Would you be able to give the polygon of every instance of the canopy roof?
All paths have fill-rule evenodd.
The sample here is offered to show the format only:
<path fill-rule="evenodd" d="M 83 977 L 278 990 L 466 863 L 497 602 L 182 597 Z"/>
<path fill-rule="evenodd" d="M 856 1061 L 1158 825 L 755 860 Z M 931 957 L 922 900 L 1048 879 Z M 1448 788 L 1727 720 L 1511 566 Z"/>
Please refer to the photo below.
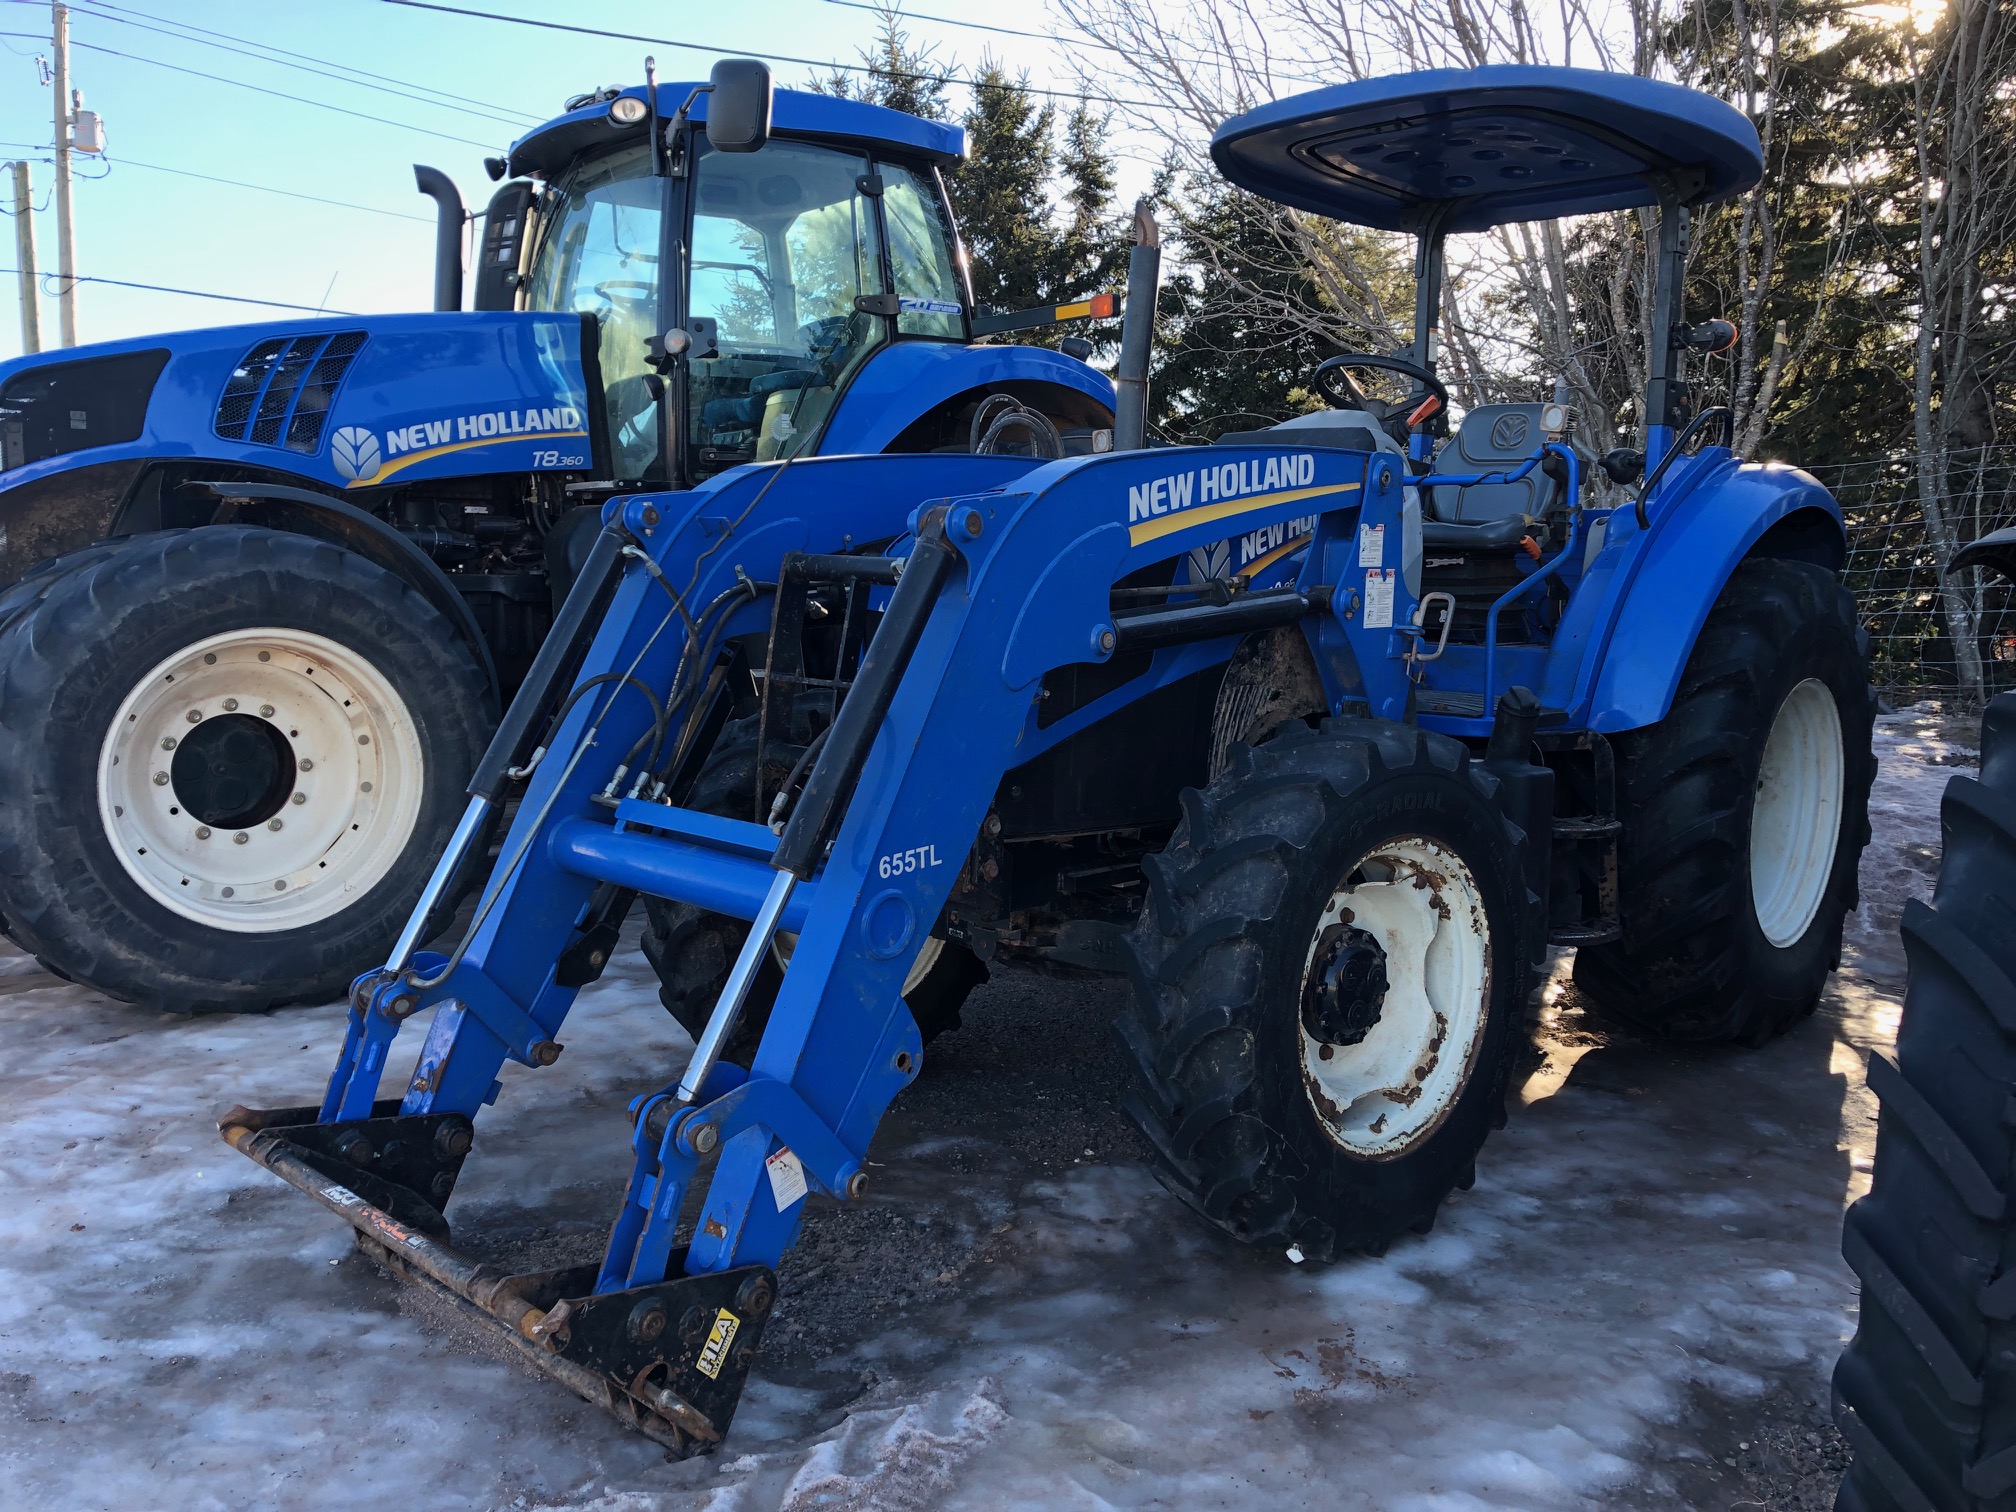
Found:
<path fill-rule="evenodd" d="M 1682 204 L 1698 205 L 1739 193 L 1763 176 L 1758 132 L 1739 111 L 1712 96 L 1670 83 L 1630 75 L 1547 66 L 1502 65 L 1397 75 L 1334 86 L 1272 102 L 1225 122 L 1212 139 L 1212 157 L 1228 181 L 1273 201 L 1347 222 L 1388 230 L 1419 230 L 1440 207 L 1449 206 L 1445 231 L 1477 231 L 1505 222 L 1545 219 L 1656 203 L 1663 175 Z"/>

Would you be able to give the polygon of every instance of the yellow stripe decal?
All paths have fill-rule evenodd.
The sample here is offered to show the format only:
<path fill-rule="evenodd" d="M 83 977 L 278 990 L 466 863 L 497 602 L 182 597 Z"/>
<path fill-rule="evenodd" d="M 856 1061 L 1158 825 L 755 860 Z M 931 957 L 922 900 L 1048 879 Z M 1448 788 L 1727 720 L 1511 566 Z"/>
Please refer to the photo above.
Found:
<path fill-rule="evenodd" d="M 1092 308 L 1092 302 L 1087 300 L 1056 306 L 1053 312 L 1056 321 L 1065 321 L 1090 315 Z"/>
<path fill-rule="evenodd" d="M 586 439 L 589 433 L 584 430 L 572 430 L 480 438 L 407 453 L 395 460 L 383 463 L 371 477 L 351 479 L 345 486 L 349 488 L 376 486 L 392 474 L 418 462 L 473 448 L 515 441 L 532 441 L 579 438 Z"/>
<path fill-rule="evenodd" d="M 1356 491 L 1362 486 L 1354 482 L 1336 485 L 1322 485 L 1251 496 L 1210 505 L 1191 508 L 1129 526 L 1130 544 L 1138 546 L 1178 531 L 1270 507 L 1308 499 Z"/>

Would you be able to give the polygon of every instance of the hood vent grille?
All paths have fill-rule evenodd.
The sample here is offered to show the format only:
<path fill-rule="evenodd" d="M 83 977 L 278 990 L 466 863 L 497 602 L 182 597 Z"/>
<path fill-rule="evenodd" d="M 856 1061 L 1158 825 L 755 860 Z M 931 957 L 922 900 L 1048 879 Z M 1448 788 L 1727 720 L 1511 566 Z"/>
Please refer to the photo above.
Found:
<path fill-rule="evenodd" d="M 219 401 L 214 424 L 215 433 L 225 440 L 280 447 L 308 455 L 319 450 L 327 417 L 340 384 L 368 335 L 362 331 L 269 338 L 253 346 L 239 362 Z"/>

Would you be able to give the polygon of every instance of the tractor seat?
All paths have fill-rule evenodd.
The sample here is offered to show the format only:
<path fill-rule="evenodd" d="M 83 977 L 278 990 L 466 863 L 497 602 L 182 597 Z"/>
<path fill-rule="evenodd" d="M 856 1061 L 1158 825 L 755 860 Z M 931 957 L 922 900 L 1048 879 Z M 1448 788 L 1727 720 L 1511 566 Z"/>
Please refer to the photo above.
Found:
<path fill-rule="evenodd" d="M 1539 518 L 1555 485 L 1538 467 L 1516 482 L 1422 488 L 1424 546 L 1493 550 L 1514 548 L 1533 528 L 1530 521 Z M 1443 447 L 1434 464 L 1438 472 L 1476 473 L 1512 470 L 1532 456 L 1542 440 L 1539 403 L 1508 403 L 1478 406 L 1469 411 L 1451 441 Z"/>
<path fill-rule="evenodd" d="M 760 422 L 769 395 L 774 392 L 804 388 L 815 375 L 803 369 L 781 369 L 751 379 L 747 395 L 711 399 L 702 406 L 702 422 L 709 430 L 729 430 L 751 428 Z"/>

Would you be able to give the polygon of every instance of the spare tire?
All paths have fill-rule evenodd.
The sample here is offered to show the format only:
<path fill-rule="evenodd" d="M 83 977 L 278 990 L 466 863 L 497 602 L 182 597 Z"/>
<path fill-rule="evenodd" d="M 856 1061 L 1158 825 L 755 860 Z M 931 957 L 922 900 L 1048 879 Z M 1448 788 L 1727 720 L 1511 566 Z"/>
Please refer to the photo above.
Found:
<path fill-rule="evenodd" d="M 43 598 L 0 634 L 0 907 L 10 934 L 54 970 L 120 999 L 176 1011 L 246 1010 L 335 996 L 395 938 L 464 805 L 463 790 L 493 723 L 485 677 L 472 650 L 422 595 L 382 568 L 324 541 L 231 524 L 140 537 L 56 579 Z"/>

